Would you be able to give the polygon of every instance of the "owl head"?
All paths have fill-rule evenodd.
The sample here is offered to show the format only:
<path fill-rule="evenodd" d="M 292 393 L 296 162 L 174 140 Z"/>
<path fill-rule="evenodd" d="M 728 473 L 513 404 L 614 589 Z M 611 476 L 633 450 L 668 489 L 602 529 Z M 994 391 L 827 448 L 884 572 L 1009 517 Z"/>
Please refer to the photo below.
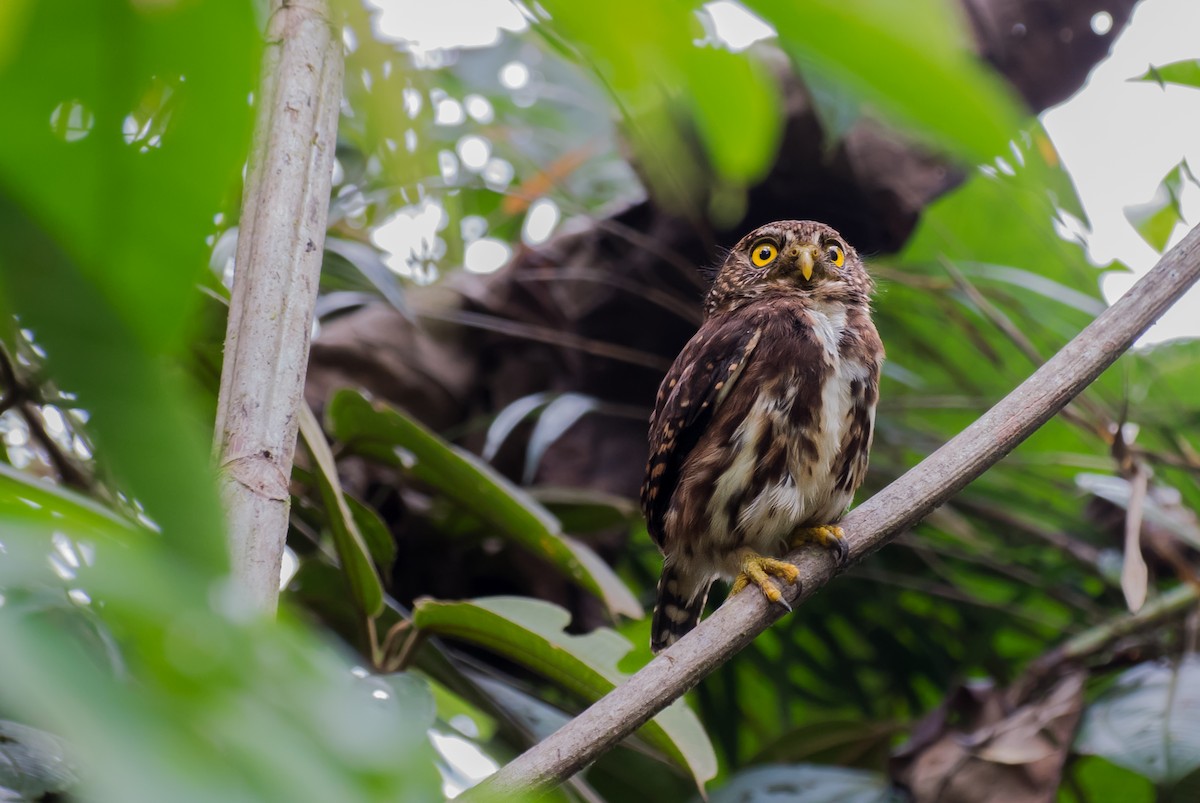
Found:
<path fill-rule="evenodd" d="M 833 228 L 818 222 L 789 220 L 770 223 L 749 233 L 730 251 L 718 273 L 706 300 L 705 308 L 708 314 L 738 307 L 760 296 L 773 295 L 805 296 L 816 300 L 866 302 L 874 286 L 857 253 Z"/>

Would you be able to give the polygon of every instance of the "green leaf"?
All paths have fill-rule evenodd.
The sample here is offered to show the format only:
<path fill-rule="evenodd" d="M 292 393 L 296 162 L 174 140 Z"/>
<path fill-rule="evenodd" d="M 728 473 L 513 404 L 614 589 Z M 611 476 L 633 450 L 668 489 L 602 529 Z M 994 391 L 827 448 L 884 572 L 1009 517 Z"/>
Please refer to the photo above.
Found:
<path fill-rule="evenodd" d="M 782 131 L 782 110 L 779 89 L 769 72 L 752 53 L 732 53 L 719 47 L 695 44 L 702 33 L 694 4 L 678 1 L 647 4 L 632 0 L 615 0 L 603 6 L 548 0 L 540 5 L 549 15 L 537 27 L 562 51 L 593 72 L 612 97 L 624 120 L 624 128 L 640 157 L 639 162 L 660 200 L 685 206 L 712 193 L 714 181 L 705 171 L 696 169 L 696 139 L 702 145 L 719 183 L 741 187 L 762 177 L 774 157 Z"/>
<path fill-rule="evenodd" d="M 493 597 L 461 602 L 419 601 L 414 612 L 414 624 L 424 630 L 474 643 L 521 664 L 589 702 L 596 701 L 629 677 L 617 669 L 617 664 L 633 645 L 611 629 L 601 628 L 580 637 L 563 632 L 570 619 L 569 613 L 555 605 L 537 600 L 515 597 Z M 716 774 L 716 763 L 711 744 L 697 718 L 680 700 L 675 702 L 638 731 L 649 743 L 657 747 L 690 772 L 699 787 Z"/>
<path fill-rule="evenodd" d="M 260 47 L 253 9 L 247 5 L 91 3 L 81 7 L 67 0 L 29 3 L 18 41 L 4 44 L 8 57 L 0 60 L 0 97 L 4 98 L 5 147 L 0 154 L 0 298 L 5 313 L 16 313 L 47 355 L 47 370 L 59 386 L 77 395 L 79 407 L 88 410 L 98 458 L 176 547 L 215 569 L 225 565 L 223 526 L 209 462 L 211 424 L 197 416 L 178 362 L 200 295 L 194 287 L 207 268 L 209 236 L 246 159 L 251 112 L 247 97 L 252 92 Z M 230 53 L 214 59 L 213 41 L 228 44 Z M 213 121 L 220 121 L 221 135 L 214 135 Z"/>
<path fill-rule="evenodd" d="M 353 519 L 376 566 L 386 574 L 390 571 L 397 555 L 396 541 L 379 514 L 372 508 L 343 491 L 343 496 L 351 512 Z"/>
<path fill-rule="evenodd" d="M 336 394 L 326 409 L 332 434 L 358 454 L 401 468 L 498 529 L 498 533 L 549 561 L 570 579 L 602 600 L 612 613 L 638 618 L 643 614 L 640 604 L 609 566 L 586 545 L 562 533 L 560 523 L 541 506 L 473 454 L 445 442 L 412 418 L 385 403 L 373 403 L 354 390 L 344 389 Z"/>
<path fill-rule="evenodd" d="M 1150 200 L 1144 203 L 1125 207 L 1124 212 L 1126 218 L 1148 244 L 1160 253 L 1164 251 L 1178 223 L 1185 222 L 1182 212 L 1181 198 L 1183 183 L 1186 179 L 1194 184 L 1200 184 L 1192 172 L 1185 159 L 1165 176 Z"/>
<path fill-rule="evenodd" d="M 749 0 L 744 4 L 776 28 L 782 48 L 793 58 L 802 76 L 816 74 L 819 83 L 829 85 L 925 135 L 966 158 L 981 163 L 1006 150 L 1008 141 L 1016 135 L 1023 115 L 1019 104 L 998 76 L 984 66 L 970 47 L 969 36 L 956 6 L 942 0 L 896 3 L 889 0 L 812 0 L 800 6 L 786 0 Z"/>
<path fill-rule="evenodd" d="M 588 489 L 539 486 L 530 490 L 530 495 L 560 520 L 564 529 L 572 533 L 588 533 L 614 527 L 627 526 L 634 521 L 640 521 L 640 513 L 636 503 L 624 497 Z"/>
<path fill-rule="evenodd" d="M 1193 59 L 1174 62 L 1159 66 L 1150 66 L 1145 74 L 1129 80 L 1138 81 L 1156 82 L 1160 87 L 1171 84 L 1196 88 L 1200 88 L 1200 59 Z"/>
<path fill-rule="evenodd" d="M 382 612 L 384 604 L 382 583 L 371 559 L 371 553 L 359 529 L 357 521 L 343 492 L 337 473 L 337 467 L 319 423 L 305 403 L 300 408 L 300 432 L 317 467 L 316 477 L 340 561 L 355 598 L 364 614 L 373 617 Z"/>
<path fill-rule="evenodd" d="M 1086 756 L 1071 762 L 1067 771 L 1071 779 L 1070 783 L 1064 782 L 1058 796 L 1059 803 L 1090 803 L 1094 801 L 1114 800 L 1123 803 L 1156 803 L 1154 785 L 1146 778 L 1099 757 Z M 1075 794 L 1076 788 L 1083 793 L 1081 797 Z"/>
<path fill-rule="evenodd" d="M 900 803 L 907 798 L 891 788 L 885 776 L 871 771 L 819 765 L 794 764 L 758 766 L 739 772 L 711 796 L 710 803 Z"/>
<path fill-rule="evenodd" d="M 1200 769 L 1200 658 L 1189 654 L 1175 666 L 1158 663 L 1143 663 L 1121 674 L 1114 685 L 1091 704 L 1085 712 L 1074 747 L 1076 752 L 1098 756 L 1145 776 L 1157 785 L 1170 787 Z"/>

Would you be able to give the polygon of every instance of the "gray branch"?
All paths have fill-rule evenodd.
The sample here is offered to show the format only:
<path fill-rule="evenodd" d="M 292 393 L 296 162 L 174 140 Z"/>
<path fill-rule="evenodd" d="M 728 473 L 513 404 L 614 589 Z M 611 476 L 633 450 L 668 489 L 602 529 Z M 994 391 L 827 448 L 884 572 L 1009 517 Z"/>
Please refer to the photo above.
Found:
<path fill-rule="evenodd" d="M 1200 278 L 1200 229 L 1195 228 L 1110 309 L 1106 310 L 1041 368 L 973 424 L 897 480 L 851 512 L 844 522 L 852 563 L 863 559 L 915 524 L 1005 456 L 1089 385 Z M 623 684 L 464 796 L 463 800 L 500 799 L 557 785 L 591 763 L 733 656 L 784 613 L 780 606 L 768 605 L 760 594 L 744 593 L 731 598 L 704 622 Z M 800 569 L 800 584 L 784 592 L 793 608 L 812 595 L 835 575 L 834 559 L 824 550 L 795 551 L 788 556 Z"/>
<path fill-rule="evenodd" d="M 340 101 L 343 65 L 341 37 L 330 24 L 327 0 L 272 0 L 258 111 L 242 209 L 214 440 L 221 472 L 221 492 L 227 513 L 233 575 L 241 591 L 255 606 L 274 612 L 289 511 L 289 484 L 296 439 L 325 234 Z"/>

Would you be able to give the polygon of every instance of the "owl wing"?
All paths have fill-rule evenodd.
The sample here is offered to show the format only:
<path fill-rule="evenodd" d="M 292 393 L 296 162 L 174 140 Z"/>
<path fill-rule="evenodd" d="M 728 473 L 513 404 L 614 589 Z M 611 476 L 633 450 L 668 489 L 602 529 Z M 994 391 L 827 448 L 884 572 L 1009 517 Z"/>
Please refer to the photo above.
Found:
<path fill-rule="evenodd" d="M 708 320 L 678 356 L 660 386 L 650 424 L 649 438 L 650 450 L 645 479 L 641 491 L 641 502 L 650 535 L 661 548 L 665 539 L 663 521 L 678 483 L 680 471 L 688 455 L 696 445 L 712 417 L 743 372 L 761 338 L 763 327 L 760 321 L 739 316 Z"/>

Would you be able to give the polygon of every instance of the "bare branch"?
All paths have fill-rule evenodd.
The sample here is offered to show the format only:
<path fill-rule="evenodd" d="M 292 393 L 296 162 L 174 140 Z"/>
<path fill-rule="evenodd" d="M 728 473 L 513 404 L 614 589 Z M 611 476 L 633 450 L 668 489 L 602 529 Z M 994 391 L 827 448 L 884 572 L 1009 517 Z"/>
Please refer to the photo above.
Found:
<path fill-rule="evenodd" d="M 917 466 L 854 510 L 844 521 L 852 562 L 863 559 L 915 524 L 1006 455 L 1067 404 L 1134 343 L 1136 339 L 1200 277 L 1200 230 L 1198 226 L 1130 291 L 1003 400 Z M 785 612 L 780 606 L 769 606 L 759 594 L 741 594 L 731 598 L 698 627 L 609 694 L 461 799 L 467 800 L 498 799 L 559 784 L 627 736 L 736 653 Z M 788 555 L 799 566 L 801 583 L 784 593 L 793 606 L 804 601 L 834 576 L 833 557 L 824 550 L 808 550 Z"/>
<path fill-rule="evenodd" d="M 234 576 L 247 598 L 267 610 L 275 610 L 289 505 L 288 483 L 293 459 L 325 233 L 343 73 L 341 39 L 330 24 L 327 0 L 272 0 L 254 140 L 242 210 L 215 435 L 223 499 L 227 509 Z"/>

